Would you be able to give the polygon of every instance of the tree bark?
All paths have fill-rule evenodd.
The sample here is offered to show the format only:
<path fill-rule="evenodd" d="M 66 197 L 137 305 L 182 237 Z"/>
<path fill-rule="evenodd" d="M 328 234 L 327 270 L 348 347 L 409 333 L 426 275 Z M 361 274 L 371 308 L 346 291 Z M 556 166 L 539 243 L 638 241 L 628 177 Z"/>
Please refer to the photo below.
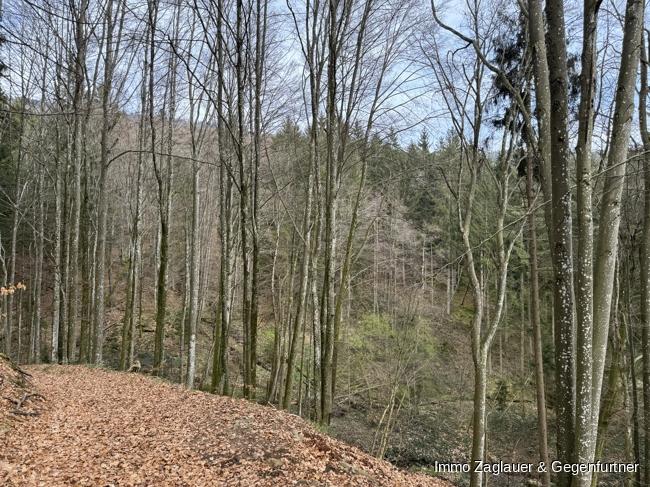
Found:
<path fill-rule="evenodd" d="M 564 2 L 560 0 L 547 0 L 546 5 L 546 15 L 548 27 L 547 50 L 551 107 L 550 116 L 550 148 L 553 234 L 551 239 L 554 276 L 555 347 L 556 377 L 557 459 L 563 463 L 570 463 L 573 459 L 575 431 L 575 349 L 573 267 L 571 196 L 569 188 L 569 165 L 570 157 L 568 127 L 568 80 L 564 9 Z M 561 473 L 558 477 L 558 487 L 567 487 L 571 480 L 569 474 Z"/>
<path fill-rule="evenodd" d="M 627 157 L 633 116 L 637 71 L 639 64 L 644 2 L 640 0 L 627 0 L 626 7 L 622 52 L 617 85 L 611 139 L 608 157 L 607 174 L 605 180 L 601 202 L 594 275 L 599 277 L 594 282 L 593 364 L 592 389 L 592 407 L 591 438 L 596 438 L 597 424 L 596 419 L 599 413 L 606 357 L 612 299 L 621 215 L 620 209 L 623 184 L 626 168 L 625 161 Z M 593 461 L 595 452 L 595 440 L 592 440 L 587 460 Z"/>
<path fill-rule="evenodd" d="M 543 345 L 540 315 L 539 278 L 537 246 L 537 234 L 535 224 L 535 198 L 533 188 L 533 159 L 530 153 L 527 159 L 526 190 L 528 217 L 528 244 L 530 279 L 530 317 L 533 331 L 537 412 L 539 455 L 540 461 L 549 466 L 548 440 L 543 359 Z M 542 478 L 544 487 L 551 487 L 550 469 L 548 467 L 542 474 Z"/>

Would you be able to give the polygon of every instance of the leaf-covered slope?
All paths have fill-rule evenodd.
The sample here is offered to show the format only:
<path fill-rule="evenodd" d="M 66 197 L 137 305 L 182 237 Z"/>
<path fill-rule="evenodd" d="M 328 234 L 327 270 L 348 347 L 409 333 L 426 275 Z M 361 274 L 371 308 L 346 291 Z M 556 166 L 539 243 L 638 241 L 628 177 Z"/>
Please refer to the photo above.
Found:
<path fill-rule="evenodd" d="M 5 437 L 15 424 L 25 419 L 39 415 L 43 405 L 44 397 L 37 391 L 30 374 L 14 364 L 6 355 L 0 353 L 0 448 L 3 443 Z"/>
<path fill-rule="evenodd" d="M 77 366 L 39 366 L 28 369 L 46 400 L 46 409 L 40 414 L 17 424 L 5 435 L 0 453 L 0 485 L 67 485 L 246 486 L 279 486 L 292 485 L 315 486 L 444 486 L 449 485 L 437 479 L 405 473 L 352 447 L 321 434 L 299 417 L 248 402 L 184 389 L 149 377 Z"/>

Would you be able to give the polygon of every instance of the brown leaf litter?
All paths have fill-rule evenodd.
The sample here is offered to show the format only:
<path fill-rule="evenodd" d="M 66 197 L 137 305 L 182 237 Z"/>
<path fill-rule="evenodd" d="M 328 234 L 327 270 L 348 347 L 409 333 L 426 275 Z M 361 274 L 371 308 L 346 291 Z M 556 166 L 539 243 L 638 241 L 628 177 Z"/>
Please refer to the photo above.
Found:
<path fill-rule="evenodd" d="M 308 423 L 297 416 L 242 400 L 193 391 L 149 377 L 78 366 L 35 366 L 27 369 L 42 396 L 47 399 L 34 416 L 21 416 L 1 438 L 0 455 L 0 484 L 7 486 L 303 486 L 403 486 L 450 487 L 447 482 L 422 475 L 406 473 L 357 449 L 320 433 Z"/>

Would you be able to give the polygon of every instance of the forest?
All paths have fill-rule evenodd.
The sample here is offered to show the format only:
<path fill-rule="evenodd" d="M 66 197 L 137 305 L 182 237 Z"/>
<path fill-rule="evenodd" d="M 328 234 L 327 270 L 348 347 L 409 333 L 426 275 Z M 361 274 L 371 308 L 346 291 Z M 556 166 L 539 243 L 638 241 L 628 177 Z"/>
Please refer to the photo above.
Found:
<path fill-rule="evenodd" d="M 571 487 L 650 485 L 650 130 L 648 123 L 650 37 L 644 0 L 0 0 L 0 349 L 2 357 L 41 379 L 46 370 L 130 371 L 221 397 L 239 398 L 303 418 L 322 432 L 418 476 L 407 480 L 375 480 L 375 485 L 420 485 L 423 477 L 469 487 L 520 485 Z M 509 465 L 515 470 L 498 475 L 475 465 Z M 35 393 L 10 401 L 14 415 Z"/>

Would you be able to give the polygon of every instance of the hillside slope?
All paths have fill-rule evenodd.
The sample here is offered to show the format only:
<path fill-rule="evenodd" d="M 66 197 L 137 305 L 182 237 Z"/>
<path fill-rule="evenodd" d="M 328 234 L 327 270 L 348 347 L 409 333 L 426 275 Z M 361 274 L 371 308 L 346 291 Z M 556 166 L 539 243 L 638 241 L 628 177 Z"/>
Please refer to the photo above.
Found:
<path fill-rule="evenodd" d="M 440 487 L 449 485 L 439 480 L 405 473 L 354 448 L 321 434 L 310 425 L 296 416 L 245 401 L 191 391 L 148 377 L 77 366 L 37 366 L 28 368 L 38 392 L 46 398 L 44 409 L 37 415 L 18 418 L 0 433 L 0 484 L 13 486 L 42 485 L 54 486 L 63 485 L 167 485 L 277 486 L 292 485 L 315 486 L 423 486 Z"/>

